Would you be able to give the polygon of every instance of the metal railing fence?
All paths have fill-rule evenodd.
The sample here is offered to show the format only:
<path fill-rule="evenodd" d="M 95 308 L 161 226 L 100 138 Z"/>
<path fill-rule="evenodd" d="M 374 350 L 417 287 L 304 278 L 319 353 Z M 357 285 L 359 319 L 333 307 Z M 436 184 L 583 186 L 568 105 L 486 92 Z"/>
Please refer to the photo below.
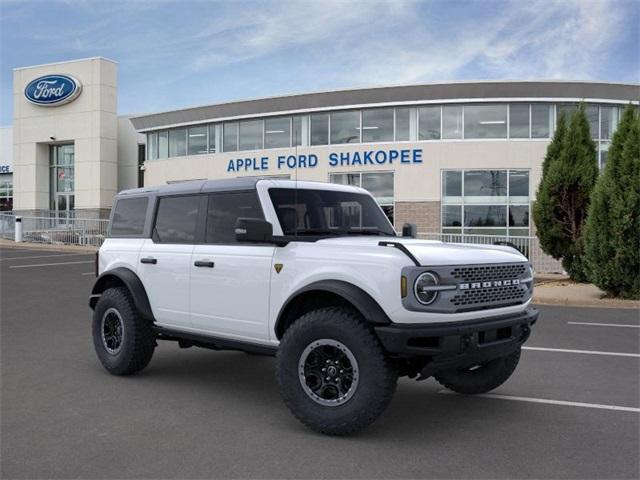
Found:
<path fill-rule="evenodd" d="M 21 216 L 23 228 L 23 241 L 27 242 L 57 244 L 92 246 L 99 247 L 105 239 L 109 220 L 104 219 L 86 218 L 70 218 L 51 215 L 49 216 Z M 435 240 L 451 243 L 492 245 L 501 242 L 510 242 L 529 259 L 538 273 L 562 273 L 563 269 L 560 261 L 554 259 L 542 251 L 538 238 L 534 236 L 508 236 L 453 234 L 434 233 L 418 233 L 418 238 L 422 239 Z M 15 214 L 0 213 L 0 237 L 13 240 L 15 236 Z"/>
<path fill-rule="evenodd" d="M 0 214 L 0 237 L 5 239 L 14 240 L 15 236 L 15 216 L 9 213 L 4 212 Z"/>
<path fill-rule="evenodd" d="M 20 216 L 22 220 L 22 238 L 24 242 L 71 245 L 92 246 L 99 247 L 103 242 L 106 236 L 109 221 L 104 219 L 84 218 L 73 218 L 49 216 L 40 217 L 30 216 Z M 15 234 L 15 215 L 0 214 L 0 235 L 4 238 L 13 239 Z"/>
<path fill-rule="evenodd" d="M 443 241 L 449 243 L 493 245 L 503 241 L 513 245 L 528 258 L 537 273 L 563 273 L 564 270 L 560 261 L 555 259 L 547 254 L 541 249 L 539 239 L 534 236 L 511 236 L 456 234 L 431 233 L 418 233 L 418 238 L 422 239 Z"/>

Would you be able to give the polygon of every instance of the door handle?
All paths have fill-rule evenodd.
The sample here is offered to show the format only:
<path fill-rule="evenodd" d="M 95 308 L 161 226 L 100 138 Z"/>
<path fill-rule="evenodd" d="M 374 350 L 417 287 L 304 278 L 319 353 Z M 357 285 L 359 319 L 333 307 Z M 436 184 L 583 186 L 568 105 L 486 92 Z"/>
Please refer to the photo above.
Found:
<path fill-rule="evenodd" d="M 213 261 L 203 260 L 199 260 L 194 262 L 194 266 L 199 267 L 201 267 L 214 268 L 214 264 L 215 265 Z"/>
<path fill-rule="evenodd" d="M 145 257 L 140 260 L 141 263 L 146 264 L 157 264 L 157 259 L 152 257 Z"/>

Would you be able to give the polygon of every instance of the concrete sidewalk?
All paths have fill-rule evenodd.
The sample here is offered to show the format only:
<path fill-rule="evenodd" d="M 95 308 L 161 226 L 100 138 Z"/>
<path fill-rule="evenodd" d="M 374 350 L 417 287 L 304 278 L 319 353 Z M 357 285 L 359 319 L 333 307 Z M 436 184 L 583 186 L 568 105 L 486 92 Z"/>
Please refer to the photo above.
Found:
<path fill-rule="evenodd" d="M 566 278 L 562 279 L 547 278 L 543 280 L 536 278 L 536 285 L 534 291 L 533 303 L 548 305 L 556 305 L 613 308 L 627 308 L 640 310 L 640 301 L 611 298 L 605 298 L 605 293 L 592 284 L 576 283 L 571 281 Z"/>

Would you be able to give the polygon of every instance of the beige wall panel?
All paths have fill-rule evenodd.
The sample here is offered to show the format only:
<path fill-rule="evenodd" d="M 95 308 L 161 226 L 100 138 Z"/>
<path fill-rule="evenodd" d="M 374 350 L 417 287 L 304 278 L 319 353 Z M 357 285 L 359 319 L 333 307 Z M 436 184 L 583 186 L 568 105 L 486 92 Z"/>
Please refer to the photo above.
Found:
<path fill-rule="evenodd" d="M 105 59 L 95 58 L 14 70 L 14 145 L 21 145 L 14 155 L 17 165 L 38 165 L 37 170 L 44 169 L 46 182 L 42 181 L 41 175 L 28 179 L 24 172 L 17 174 L 15 209 L 49 208 L 48 153 L 51 143 L 75 143 L 75 209 L 110 207 L 112 194 L 117 188 L 117 64 Z M 76 78 L 82 83 L 82 93 L 70 103 L 58 106 L 44 107 L 29 103 L 24 97 L 24 88 L 34 78 L 51 74 L 67 74 Z M 108 197 L 109 204 L 101 203 Z"/>

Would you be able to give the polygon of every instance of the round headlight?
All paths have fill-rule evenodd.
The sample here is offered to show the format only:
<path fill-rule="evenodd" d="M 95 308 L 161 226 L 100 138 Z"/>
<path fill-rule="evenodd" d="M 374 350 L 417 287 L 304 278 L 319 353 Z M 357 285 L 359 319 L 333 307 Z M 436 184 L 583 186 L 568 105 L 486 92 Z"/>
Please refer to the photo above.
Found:
<path fill-rule="evenodd" d="M 438 294 L 438 291 L 431 288 L 438 285 L 438 279 L 432 272 L 425 272 L 418 276 L 414 285 L 414 292 L 417 299 L 422 305 L 428 305 L 434 302 Z"/>

